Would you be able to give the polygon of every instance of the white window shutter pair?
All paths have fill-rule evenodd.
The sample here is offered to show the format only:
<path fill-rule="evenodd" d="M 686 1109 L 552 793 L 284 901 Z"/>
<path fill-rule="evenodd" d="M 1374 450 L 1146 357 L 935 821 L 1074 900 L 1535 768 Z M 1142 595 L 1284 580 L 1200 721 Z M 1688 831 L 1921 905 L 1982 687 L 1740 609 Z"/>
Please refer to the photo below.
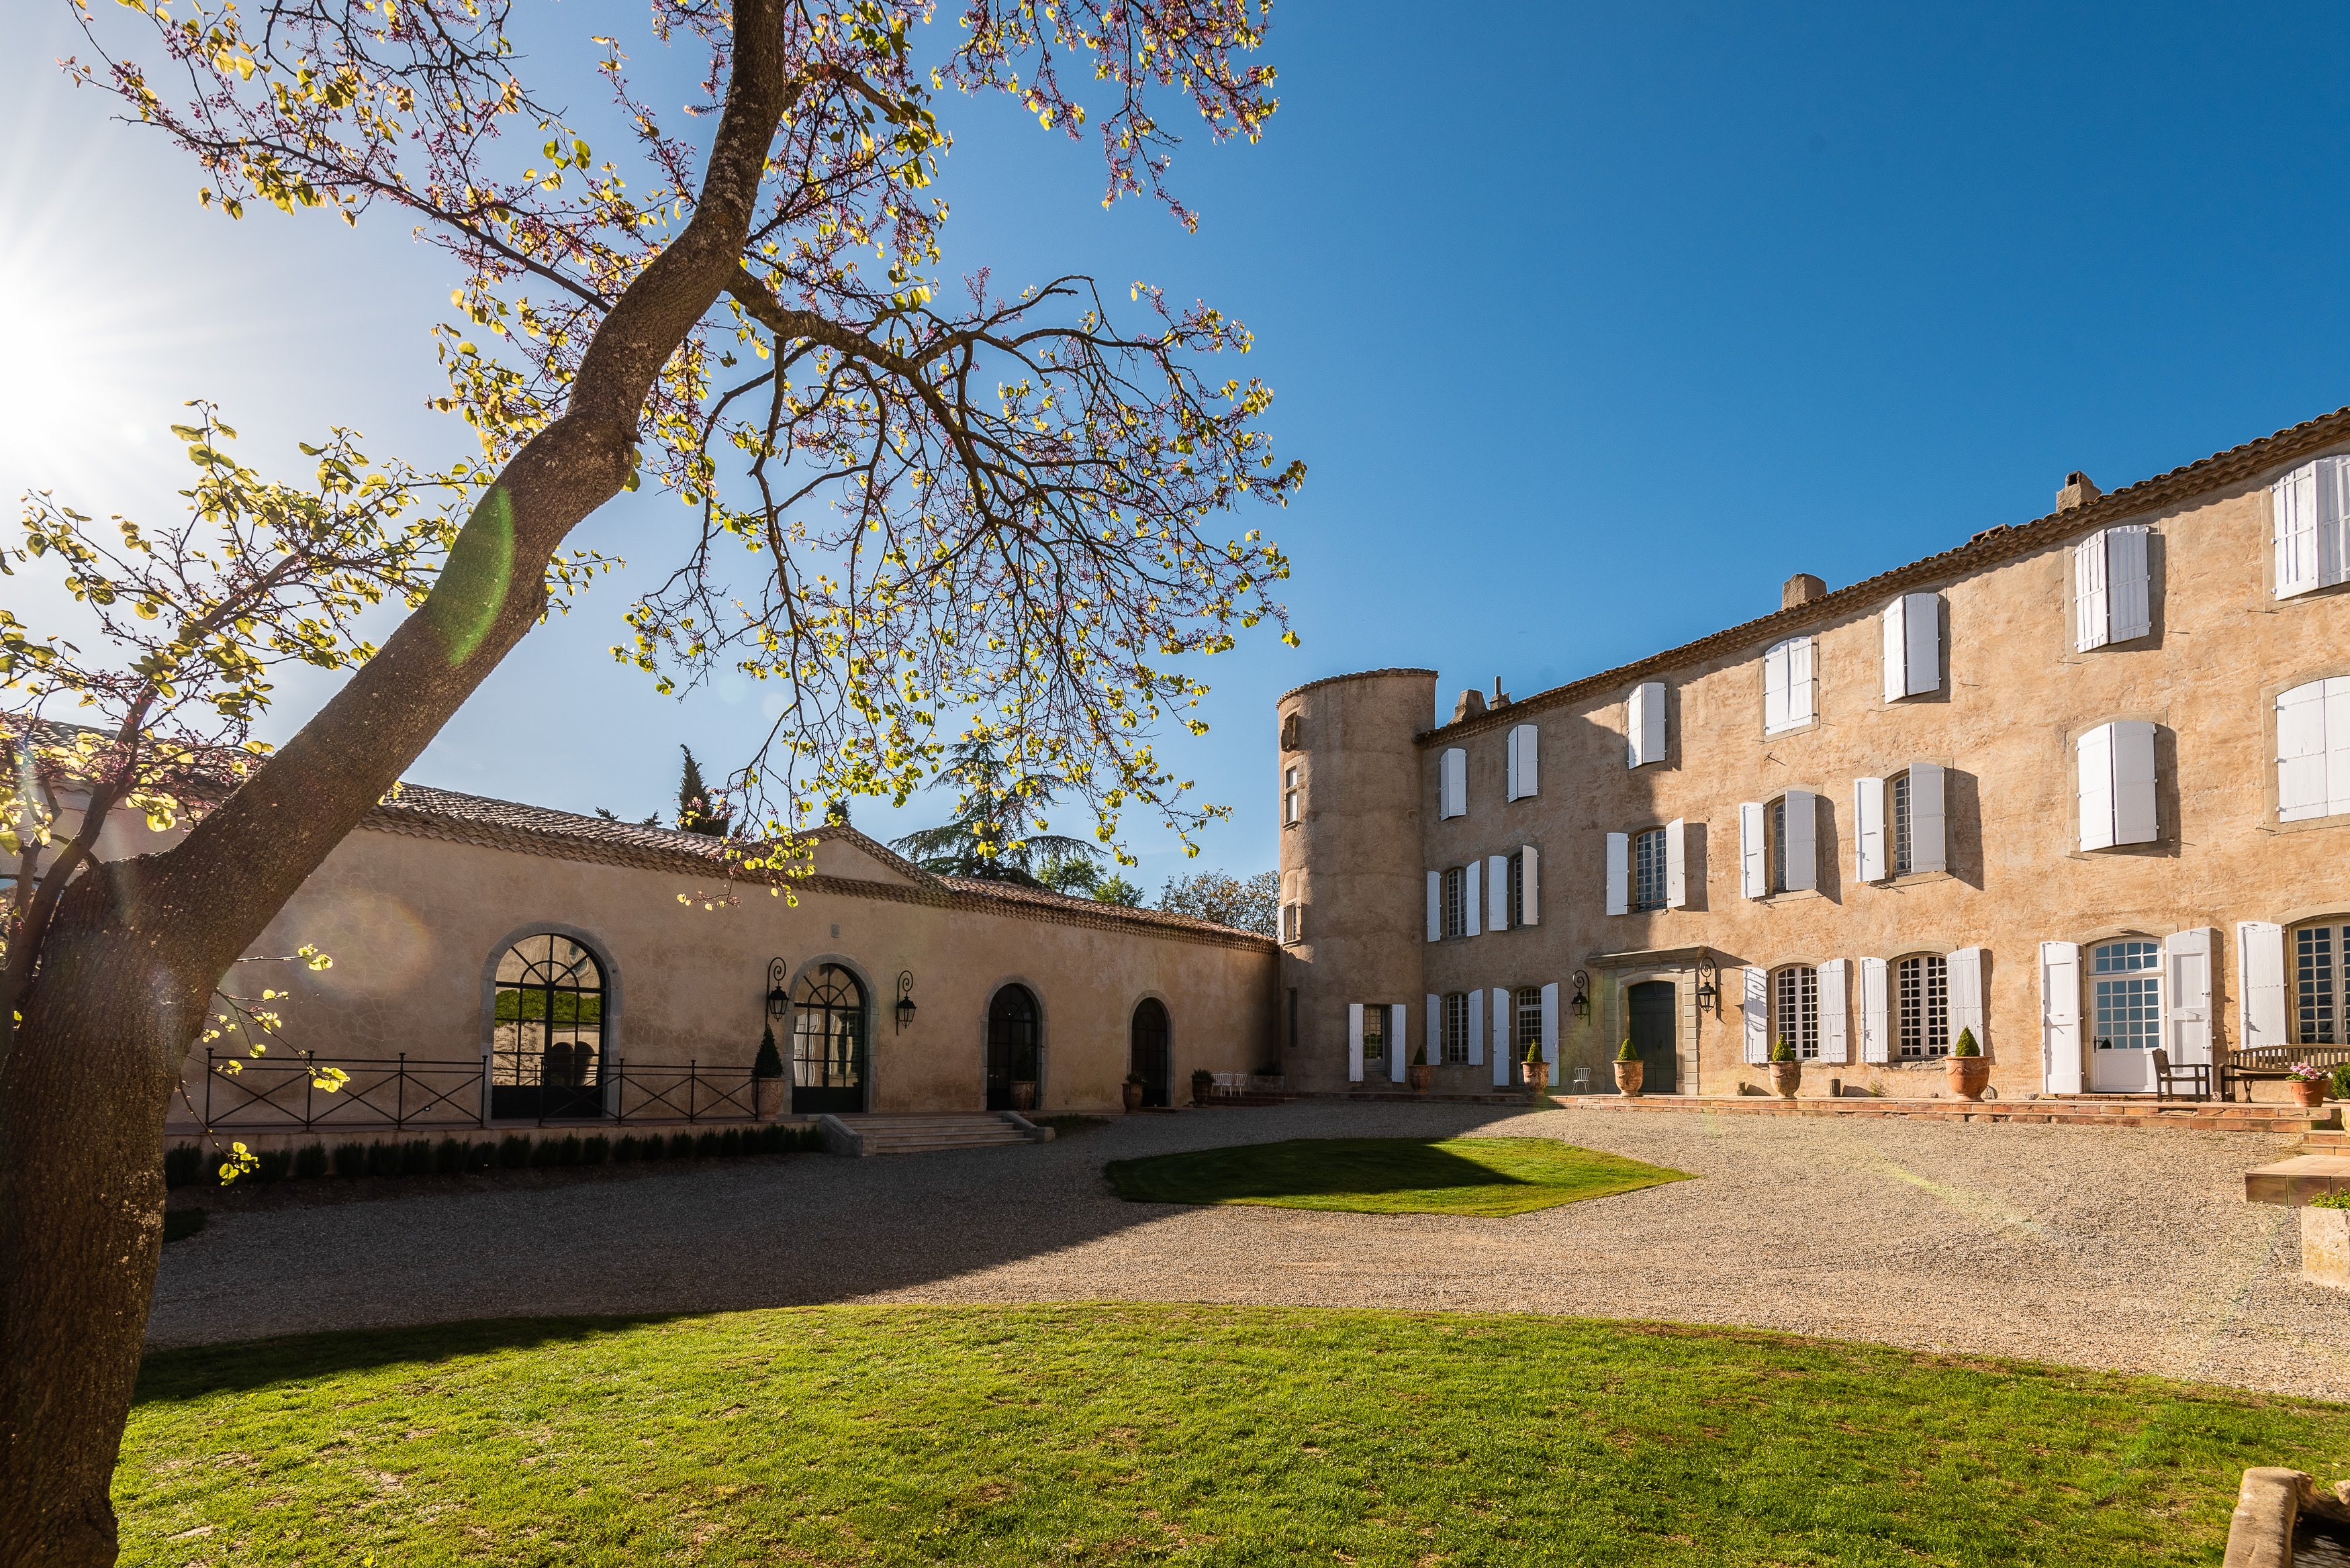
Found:
<path fill-rule="evenodd" d="M 1522 846 L 1519 854 L 1521 871 L 1520 908 L 1516 914 L 1520 923 L 1525 926 L 1535 926 L 1540 923 L 1539 855 L 1535 846 Z"/>
<path fill-rule="evenodd" d="M 1764 808 L 1761 803 L 1742 803 L 1740 806 L 1742 893 L 1748 899 L 1758 899 L 1767 897 L 1769 892 L 1768 863 Z"/>
<path fill-rule="evenodd" d="M 2238 923 L 2239 948 L 2240 1041 L 2242 1048 L 2286 1045 L 2286 1017 L 2285 953 L 2282 926 L 2273 922 L 2247 921 Z"/>
<path fill-rule="evenodd" d="M 1388 1032 L 1389 1078 L 1393 1082 L 1401 1083 L 1406 1080 L 1406 1070 L 1409 1058 L 1407 1035 L 1408 1006 L 1398 1002 L 1389 1007 Z"/>
<path fill-rule="evenodd" d="M 1507 734 L 1507 798 L 1513 801 L 1539 794 L 1538 727 L 1530 723 L 1515 726 Z"/>
<path fill-rule="evenodd" d="M 1887 785 L 1884 778 L 1859 778 L 1855 781 L 1855 836 L 1856 880 L 1865 883 L 1883 880 L 1891 874 L 1886 842 Z"/>
<path fill-rule="evenodd" d="M 2341 583 L 2350 575 L 2350 457 L 2323 457 L 2281 478 L 2273 484 L 2274 597 L 2282 599 Z"/>
<path fill-rule="evenodd" d="M 1357 1002 L 1348 1005 L 1348 1082 L 1362 1083 L 1365 1077 L 1365 1005 Z"/>
<path fill-rule="evenodd" d="M 1444 750 L 1440 756 L 1440 815 L 1442 820 L 1466 815 L 1466 751 L 1456 747 Z"/>
<path fill-rule="evenodd" d="M 2043 1091 L 2054 1094 L 2080 1094 L 2083 1088 L 2081 971 L 2077 943 L 2043 940 L 2040 945 L 2041 992 L 2043 1020 Z"/>
<path fill-rule="evenodd" d="M 1467 995 L 1468 1011 L 1467 1038 L 1468 1062 L 1470 1065 L 1482 1065 L 1484 1060 L 1483 1044 L 1483 1013 L 1484 993 L 1482 989 L 1471 989 Z"/>
<path fill-rule="evenodd" d="M 1809 723 L 1814 716 L 1814 639 L 1807 637 L 1786 639 L 1767 649 L 1764 656 L 1765 734 L 1775 733 Z"/>
<path fill-rule="evenodd" d="M 1559 1017 L 1560 986 L 1556 981 L 1544 985 L 1541 993 L 1541 1045 L 1543 1060 L 1553 1067 L 1556 1065 L 1559 1040 Z"/>
<path fill-rule="evenodd" d="M 1482 863 L 1471 858 L 1463 869 L 1463 936 L 1473 938 L 1481 934 L 1481 881 Z"/>
<path fill-rule="evenodd" d="M 1442 885 L 1443 874 L 1440 871 L 1429 871 L 1427 877 L 1426 940 L 1433 944 L 1442 939 Z"/>
<path fill-rule="evenodd" d="M 1513 992 L 1503 988 L 1494 988 L 1492 992 L 1493 1012 L 1492 1028 L 1492 1081 L 1496 1087 L 1506 1087 L 1510 1082 L 1513 1054 L 1511 1037 Z"/>
<path fill-rule="evenodd" d="M 1743 1016 L 1743 1059 L 1747 1064 L 1760 1064 L 1768 1061 L 1770 1027 L 1767 971 L 1750 967 L 1743 971 L 1742 1012 Z"/>
<path fill-rule="evenodd" d="M 1668 908 L 1678 909 L 1686 908 L 1688 903 L 1688 878 L 1685 819 L 1677 818 L 1666 824 L 1666 903 Z"/>
<path fill-rule="evenodd" d="M 1932 592 L 1902 595 L 1888 606 L 1882 617 L 1884 682 L 1885 698 L 1888 702 L 1940 690 L 1940 601 Z"/>
<path fill-rule="evenodd" d="M 1627 720 L 1628 766 L 1634 769 L 1666 760 L 1666 688 L 1662 682 L 1644 682 L 1635 687 L 1627 699 Z"/>
<path fill-rule="evenodd" d="M 2212 992 L 2216 932 L 2209 928 L 2192 928 L 2171 934 L 2164 940 L 2163 1036 L 2173 1063 L 2210 1064 L 2212 1061 Z"/>
<path fill-rule="evenodd" d="M 1861 1060 L 1865 1063 L 1882 1064 L 1889 1061 L 1888 965 L 1885 959 L 1872 957 L 1860 959 L 1861 1039 Z"/>
<path fill-rule="evenodd" d="M 1839 1065 L 1850 1061 L 1848 1047 L 1849 1026 L 1848 1009 L 1848 962 L 1844 959 L 1823 961 L 1817 969 L 1820 1062 Z"/>
<path fill-rule="evenodd" d="M 1612 916 L 1628 913 L 1629 860 L 1629 836 L 1623 833 L 1610 833 L 1606 836 L 1606 859 L 1605 906 L 1606 913 Z"/>
<path fill-rule="evenodd" d="M 1789 790 L 1785 796 L 1785 887 L 1788 891 L 1816 890 L 1818 883 L 1817 835 L 1820 797 L 1809 791 Z"/>
<path fill-rule="evenodd" d="M 2087 652 L 2112 643 L 2147 636 L 2151 630 L 2148 551 L 2149 529 L 2144 525 L 2125 525 L 2100 531 L 2074 546 L 2075 651 Z"/>
<path fill-rule="evenodd" d="M 2311 682 L 2280 694 L 2276 702 L 2280 821 L 2293 821 L 2350 813 L 2350 676 Z"/>
<path fill-rule="evenodd" d="M 1487 928 L 1496 933 L 1510 928 L 1509 890 L 1509 857 L 1505 856 L 1492 856 L 1487 860 Z"/>
<path fill-rule="evenodd" d="M 2076 743 L 2080 849 L 2089 851 L 2123 845 L 2154 842 L 2158 836 L 2155 764 L 2155 725 L 2147 721 L 2116 721 L 2085 733 Z"/>
<path fill-rule="evenodd" d="M 1953 950 L 1947 959 L 1950 1039 L 1954 1049 L 1961 1030 L 1971 1030 L 1981 1054 L 1988 1058 L 1992 1053 L 1988 1030 L 1988 1013 L 1984 962 L 1988 950 L 1978 947 Z"/>

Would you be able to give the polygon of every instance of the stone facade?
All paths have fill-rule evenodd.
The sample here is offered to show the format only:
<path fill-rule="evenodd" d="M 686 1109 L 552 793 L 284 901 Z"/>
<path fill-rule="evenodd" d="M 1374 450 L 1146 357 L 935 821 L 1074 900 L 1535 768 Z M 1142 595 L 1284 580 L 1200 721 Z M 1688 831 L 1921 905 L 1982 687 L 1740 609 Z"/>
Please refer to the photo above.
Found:
<path fill-rule="evenodd" d="M 1399 670 L 1320 682 L 1283 697 L 1277 710 L 1305 790 L 1281 862 L 1300 902 L 1303 940 L 1285 948 L 1282 983 L 1299 999 L 1292 1084 L 1348 1086 L 1351 1002 L 1407 1002 L 1408 1050 L 1440 1054 L 1428 1022 L 1453 993 L 1480 1002 L 1477 1063 L 1445 1069 L 1439 1087 L 1492 1086 L 1495 1049 L 1520 1050 L 1517 1019 L 1493 1035 L 1495 993 L 1544 987 L 1557 1081 L 1602 1086 L 1638 998 L 1652 1049 L 1669 1022 L 1670 1071 L 1679 1093 L 1731 1094 L 1762 1080 L 1746 1013 L 1750 970 L 1762 987 L 1763 1043 L 1782 1034 L 1781 975 L 1800 1014 L 1803 971 L 1813 972 L 1818 1032 L 1842 1013 L 1841 1062 L 1822 1038 L 1804 1092 L 1939 1093 L 1939 1059 L 1900 1056 L 1901 997 L 1863 994 L 1912 977 L 1914 1036 L 1938 1048 L 1970 1026 L 1991 1059 L 1996 1096 L 2152 1089 L 2149 1052 L 2099 1053 L 2095 984 L 2084 972 L 2103 945 L 2126 939 L 2158 985 L 2134 993 L 2175 1061 L 2218 1063 L 2265 1029 L 2272 1045 L 2309 1037 L 2292 1010 L 2294 926 L 2350 912 L 2350 776 L 2337 782 L 2335 809 L 2280 813 L 2280 694 L 2350 673 L 2350 586 L 2279 596 L 2279 483 L 2350 448 L 2349 410 L 2107 495 L 2070 475 L 2057 512 L 1835 592 L 1799 576 L 1775 615 L 1523 701 L 1464 692 L 1451 721 L 1430 729 L 1433 677 Z M 1903 874 L 1861 862 L 1859 782 L 1908 775 L 1908 791 L 1941 789 L 1940 866 Z M 1448 871 L 1475 867 L 1482 895 L 1524 848 L 1538 872 L 1534 919 L 1430 937 Z M 1640 909 L 1639 836 L 1673 826 L 1673 900 Z M 2084 848 L 2083 812 L 2137 818 L 2116 846 Z M 1813 857 L 1771 809 L 1814 794 Z M 1510 799 L 1513 750 L 1523 744 L 1534 793 Z M 1789 639 L 1809 639 L 1808 717 L 1803 657 L 1765 654 Z M 1772 874 L 1782 844 L 1816 874 Z M 2101 780 L 2084 806 L 2085 744 Z M 2150 749 L 2153 789 L 2126 768 Z M 2106 598 L 2085 576 L 2112 566 Z M 2350 767 L 2350 732 L 2330 743 Z"/>

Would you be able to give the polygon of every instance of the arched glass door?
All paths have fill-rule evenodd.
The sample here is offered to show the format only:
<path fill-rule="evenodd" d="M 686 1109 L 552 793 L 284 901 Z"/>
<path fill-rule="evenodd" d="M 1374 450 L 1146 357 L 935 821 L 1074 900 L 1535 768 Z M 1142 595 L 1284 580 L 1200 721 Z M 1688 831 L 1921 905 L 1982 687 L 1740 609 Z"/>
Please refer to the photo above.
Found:
<path fill-rule="evenodd" d="M 502 956 L 495 977 L 492 1055 L 491 1115 L 495 1118 L 551 1118 L 597 1116 L 602 1114 L 601 1059 L 603 1047 L 604 981 L 599 964 L 587 949 L 568 938 L 548 932 L 525 938 Z"/>
<path fill-rule="evenodd" d="M 792 1066 L 792 1110 L 797 1114 L 853 1113 L 865 1109 L 866 1044 L 866 1000 L 861 985 L 851 971 L 827 963 L 804 976 L 797 986 Z"/>
<path fill-rule="evenodd" d="M 1142 1104 L 1148 1107 L 1164 1107 L 1170 1105 L 1170 1020 L 1165 1005 L 1156 999 L 1145 999 L 1136 1007 L 1131 1028 L 1130 1072 L 1141 1077 L 1144 1083 Z"/>
<path fill-rule="evenodd" d="M 1030 1106 L 1035 1106 L 1034 1093 L 1038 1078 L 1041 1055 L 1040 1013 L 1035 997 L 1024 987 L 1016 984 L 1002 987 L 991 1002 L 988 1023 L 985 1088 L 987 1108 L 993 1110 L 1016 1109 L 1014 1084 L 1030 1085 Z"/>

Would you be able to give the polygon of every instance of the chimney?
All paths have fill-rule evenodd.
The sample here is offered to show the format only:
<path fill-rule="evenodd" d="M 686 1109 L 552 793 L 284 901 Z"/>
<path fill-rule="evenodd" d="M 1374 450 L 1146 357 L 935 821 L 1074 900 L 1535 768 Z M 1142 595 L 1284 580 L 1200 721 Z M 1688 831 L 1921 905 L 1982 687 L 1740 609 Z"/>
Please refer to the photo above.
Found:
<path fill-rule="evenodd" d="M 1492 701 L 1492 706 L 1496 709 L 1510 704 L 1511 699 L 1503 690 L 1501 678 L 1496 675 L 1493 684 L 1493 695 Z"/>
<path fill-rule="evenodd" d="M 2084 472 L 2075 471 L 2067 474 L 2064 483 L 2056 493 L 2055 509 L 2059 514 L 2077 509 L 2100 498 L 2103 493 Z"/>
<path fill-rule="evenodd" d="M 1799 573 L 1787 579 L 1783 587 L 1782 608 L 1788 609 L 1825 597 L 1828 590 L 1823 579 L 1814 574 Z"/>
<path fill-rule="evenodd" d="M 1461 693 L 1455 707 L 1452 722 L 1459 722 L 1469 717 L 1482 714 L 1486 711 L 1486 703 L 1482 692 L 1474 689 L 1465 689 Z"/>

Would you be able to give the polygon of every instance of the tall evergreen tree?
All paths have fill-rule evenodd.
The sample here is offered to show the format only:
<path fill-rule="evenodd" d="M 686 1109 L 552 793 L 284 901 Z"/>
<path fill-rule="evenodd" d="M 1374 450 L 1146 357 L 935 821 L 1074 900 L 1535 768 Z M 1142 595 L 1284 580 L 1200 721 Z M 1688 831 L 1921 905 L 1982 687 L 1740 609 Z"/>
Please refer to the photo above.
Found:
<path fill-rule="evenodd" d="M 946 823 L 894 839 L 891 846 L 933 873 L 1011 882 L 1030 887 L 1046 886 L 1038 873 L 1047 866 L 1055 867 L 1055 886 L 1062 886 L 1068 861 L 1097 861 L 1107 857 L 1097 846 L 1070 836 L 1033 830 L 1055 800 L 1056 785 L 1050 777 L 1019 774 L 988 739 L 971 737 L 954 746 L 936 782 L 958 790 L 958 813 Z"/>
<path fill-rule="evenodd" d="M 710 836 L 725 837 L 731 829 L 732 813 L 721 797 L 712 797 L 705 785 L 697 761 L 688 746 L 681 745 L 683 759 L 679 791 L 676 824 L 679 830 Z"/>

